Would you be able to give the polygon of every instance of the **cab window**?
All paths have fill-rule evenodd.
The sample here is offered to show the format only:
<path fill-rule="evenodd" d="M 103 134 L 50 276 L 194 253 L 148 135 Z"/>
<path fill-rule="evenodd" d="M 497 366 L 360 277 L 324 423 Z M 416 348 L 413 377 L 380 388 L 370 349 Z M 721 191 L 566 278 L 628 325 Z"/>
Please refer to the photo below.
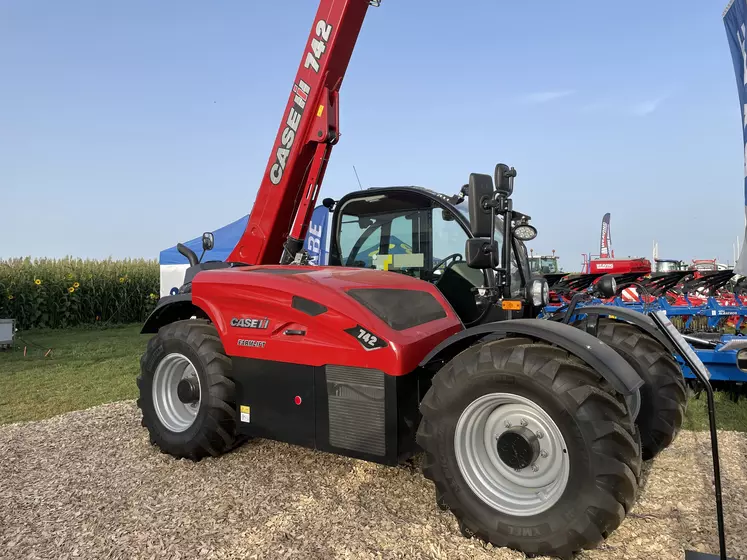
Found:
<path fill-rule="evenodd" d="M 433 246 L 434 260 L 436 263 L 453 255 L 460 255 L 464 261 L 465 244 L 468 238 L 467 234 L 460 224 L 451 216 L 449 212 L 440 208 L 433 208 L 431 212 L 431 227 L 433 234 Z"/>
<path fill-rule="evenodd" d="M 339 241 L 340 256 L 343 266 L 382 269 L 389 270 L 393 264 L 387 257 L 397 255 L 413 255 L 413 236 L 418 218 L 418 211 L 383 213 L 360 215 L 342 214 Z"/>
<path fill-rule="evenodd" d="M 444 208 L 427 201 L 428 207 L 403 208 L 388 212 L 375 212 L 382 206 L 407 206 L 404 201 L 387 198 L 373 203 L 365 204 L 356 200 L 341 210 L 338 244 L 340 262 L 343 266 L 358 267 L 395 271 L 433 282 L 438 282 L 446 270 L 456 267 L 476 287 L 484 286 L 484 274 L 480 271 L 469 269 L 466 265 L 464 254 L 468 233 L 453 214 Z"/>

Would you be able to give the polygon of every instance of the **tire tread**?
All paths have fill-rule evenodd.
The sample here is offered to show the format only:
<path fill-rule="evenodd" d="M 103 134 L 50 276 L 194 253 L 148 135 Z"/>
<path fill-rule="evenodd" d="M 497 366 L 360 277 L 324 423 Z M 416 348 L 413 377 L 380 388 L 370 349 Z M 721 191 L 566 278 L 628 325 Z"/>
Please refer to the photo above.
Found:
<path fill-rule="evenodd" d="M 580 550 L 596 546 L 619 525 L 634 502 L 638 487 L 637 478 L 640 473 L 640 449 L 637 443 L 635 429 L 622 397 L 612 393 L 599 374 L 578 359 L 559 348 L 525 338 L 509 338 L 471 347 L 456 356 L 434 376 L 432 385 L 421 404 L 422 419 L 417 434 L 418 445 L 425 451 L 423 474 L 435 484 L 438 507 L 449 510 L 458 519 L 462 533 L 494 544 L 520 550 L 526 554 L 542 554 L 567 557 Z M 472 516 L 450 485 L 448 477 L 442 476 L 438 458 L 440 452 L 437 434 L 444 415 L 440 413 L 441 406 L 463 377 L 478 377 L 492 374 L 490 370 L 506 371 L 530 377 L 568 402 L 575 403 L 577 419 L 595 426 L 589 452 L 595 467 L 595 484 L 593 493 L 584 514 L 569 522 L 567 530 L 553 533 L 544 540 L 529 540 L 498 532 L 491 523 L 481 523 Z"/>
<path fill-rule="evenodd" d="M 178 458 L 186 458 L 197 461 L 209 456 L 216 457 L 233 449 L 244 440 L 237 433 L 237 424 L 235 408 L 235 384 L 231 377 L 231 360 L 226 356 L 220 339 L 214 326 L 205 319 L 190 319 L 175 322 L 160 328 L 158 334 L 150 339 L 145 352 L 141 358 L 141 372 L 137 379 L 137 384 L 141 394 L 136 403 L 142 412 L 142 424 L 148 430 L 151 443 L 158 445 L 162 451 Z M 161 343 L 168 340 L 178 340 L 189 345 L 200 358 L 204 372 L 208 379 L 207 414 L 198 433 L 187 442 L 177 445 L 165 440 L 160 433 L 162 428 L 154 410 L 145 404 L 151 401 L 143 396 L 143 390 L 151 385 L 145 381 L 146 377 L 152 378 L 154 372 L 149 370 L 148 365 L 153 354 Z"/>

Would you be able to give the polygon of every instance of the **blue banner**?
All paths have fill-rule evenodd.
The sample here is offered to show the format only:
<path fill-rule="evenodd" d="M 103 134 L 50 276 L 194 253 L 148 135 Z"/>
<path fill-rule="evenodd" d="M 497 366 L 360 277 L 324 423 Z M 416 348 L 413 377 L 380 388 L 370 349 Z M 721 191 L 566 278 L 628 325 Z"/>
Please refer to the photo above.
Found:
<path fill-rule="evenodd" d="M 328 230 L 330 213 L 328 208 L 320 205 L 316 207 L 312 215 L 305 242 L 305 250 L 309 256 L 310 264 L 322 266 L 328 264 Z"/>
<path fill-rule="evenodd" d="M 745 49 L 745 42 L 747 23 L 747 0 L 732 0 L 724 11 L 723 18 L 735 73 L 740 104 L 740 118 L 743 130 L 743 139 L 745 159 L 744 189 L 745 209 L 745 233 L 747 237 L 747 53 Z M 745 253 L 744 242 L 734 270 L 736 274 L 747 275 L 747 257 Z"/>

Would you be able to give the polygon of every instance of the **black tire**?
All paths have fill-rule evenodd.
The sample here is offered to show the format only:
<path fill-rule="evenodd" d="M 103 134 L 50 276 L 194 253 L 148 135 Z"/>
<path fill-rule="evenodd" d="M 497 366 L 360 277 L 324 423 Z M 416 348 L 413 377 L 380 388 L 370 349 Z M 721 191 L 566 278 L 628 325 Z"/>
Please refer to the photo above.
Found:
<path fill-rule="evenodd" d="M 137 403 L 142 412 L 142 425 L 148 429 L 151 443 L 156 445 L 164 452 L 178 458 L 187 458 L 197 461 L 207 456 L 218 456 L 232 449 L 241 442 L 236 433 L 237 423 L 235 401 L 235 385 L 231 378 L 231 360 L 226 356 L 216 330 L 211 324 L 203 320 L 183 320 L 164 326 L 149 342 L 145 353 L 141 359 L 141 374 L 137 379 L 140 396 Z M 159 417 L 153 404 L 153 386 L 154 376 L 159 364 L 167 356 L 174 353 L 182 354 L 194 365 L 200 384 L 200 402 L 197 414 L 191 426 L 182 432 L 170 431 Z"/>
<path fill-rule="evenodd" d="M 618 352 L 637 372 L 645 382 L 640 391 L 640 410 L 635 421 L 641 438 L 643 460 L 650 460 L 674 441 L 683 423 L 687 402 L 687 393 L 684 377 L 678 364 L 669 351 L 658 341 L 637 326 L 612 319 L 600 318 L 597 337 Z"/>
<path fill-rule="evenodd" d="M 463 533 L 489 542 L 496 546 L 513 548 L 526 554 L 568 557 L 579 550 L 596 546 L 610 533 L 618 527 L 635 501 L 641 464 L 640 449 L 634 438 L 634 426 L 623 398 L 612 393 L 600 375 L 574 356 L 559 348 L 525 338 L 512 338 L 474 345 L 455 357 L 434 376 L 432 385 L 421 404 L 422 419 L 416 439 L 425 452 L 424 475 L 435 483 L 439 507 L 450 509 L 458 520 Z M 468 405 L 483 395 L 497 392 L 516 394 L 530 399 L 549 414 L 560 430 L 566 443 L 570 466 L 568 481 L 558 501 L 548 509 L 532 516 L 511 515 L 492 508 L 472 490 L 460 470 L 455 449 L 455 431 L 460 416 Z"/>

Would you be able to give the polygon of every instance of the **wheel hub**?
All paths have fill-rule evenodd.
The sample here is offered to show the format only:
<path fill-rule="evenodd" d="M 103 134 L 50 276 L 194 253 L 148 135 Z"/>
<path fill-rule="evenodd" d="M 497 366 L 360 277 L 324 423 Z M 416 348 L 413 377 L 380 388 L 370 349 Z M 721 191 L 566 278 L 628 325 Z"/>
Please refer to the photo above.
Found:
<path fill-rule="evenodd" d="M 165 356 L 159 363 L 153 376 L 152 385 L 152 397 L 154 409 L 159 420 L 167 430 L 177 433 L 183 432 L 191 427 L 197 417 L 201 402 L 201 392 L 200 383 L 197 371 L 191 361 L 184 355 L 177 353 L 173 353 Z"/>
<path fill-rule="evenodd" d="M 180 380 L 177 386 L 177 395 L 180 401 L 185 404 L 192 404 L 198 401 L 200 396 L 200 389 L 196 378 L 192 377 Z"/>
<path fill-rule="evenodd" d="M 514 470 L 520 470 L 530 466 L 540 457 L 540 447 L 539 438 L 530 430 L 523 427 L 519 427 L 505 432 L 497 437 L 496 444 L 498 455 L 502 462 Z"/>

